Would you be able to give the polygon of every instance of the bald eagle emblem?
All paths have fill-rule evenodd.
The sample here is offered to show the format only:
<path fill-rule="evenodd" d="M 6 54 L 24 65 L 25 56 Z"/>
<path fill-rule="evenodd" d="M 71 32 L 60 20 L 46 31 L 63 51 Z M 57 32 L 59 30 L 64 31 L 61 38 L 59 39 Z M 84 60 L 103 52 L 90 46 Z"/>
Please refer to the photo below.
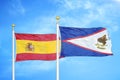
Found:
<path fill-rule="evenodd" d="M 104 34 L 103 36 L 97 39 L 97 44 L 94 44 L 98 47 L 96 48 L 102 49 L 106 49 L 107 44 L 106 46 L 107 40 L 106 34 L 105 36 Z"/>
<path fill-rule="evenodd" d="M 34 51 L 34 45 L 33 47 L 32 43 L 27 43 L 26 47 L 26 51 Z"/>

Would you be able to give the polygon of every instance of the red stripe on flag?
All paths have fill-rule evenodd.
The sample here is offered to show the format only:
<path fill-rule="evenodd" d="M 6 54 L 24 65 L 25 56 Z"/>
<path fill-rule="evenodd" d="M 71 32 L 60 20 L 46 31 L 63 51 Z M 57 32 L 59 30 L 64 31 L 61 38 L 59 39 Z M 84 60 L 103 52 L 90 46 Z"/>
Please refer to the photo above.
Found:
<path fill-rule="evenodd" d="M 16 61 L 20 61 L 31 60 L 44 60 L 48 61 L 52 60 L 56 60 L 56 53 L 50 54 L 42 54 L 28 53 L 20 53 L 22 54 L 17 54 L 16 57 Z"/>
<path fill-rule="evenodd" d="M 47 41 L 56 40 L 56 34 L 27 34 L 19 33 L 15 33 L 16 39 L 19 40 L 27 40 L 40 41 Z"/>

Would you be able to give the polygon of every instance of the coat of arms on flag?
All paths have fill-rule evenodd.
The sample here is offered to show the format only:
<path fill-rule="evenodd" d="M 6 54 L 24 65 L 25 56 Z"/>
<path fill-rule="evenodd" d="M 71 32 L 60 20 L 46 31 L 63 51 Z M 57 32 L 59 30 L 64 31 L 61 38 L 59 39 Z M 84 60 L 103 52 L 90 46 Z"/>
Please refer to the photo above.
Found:
<path fill-rule="evenodd" d="M 66 56 L 103 56 L 112 55 L 111 46 L 111 40 L 109 38 L 106 28 L 99 27 L 97 28 L 80 28 L 66 27 L 62 27 L 60 26 L 61 39 L 62 43 L 61 50 L 61 56 L 65 57 Z"/>
<path fill-rule="evenodd" d="M 106 43 L 108 39 L 107 40 L 106 35 L 103 35 L 103 36 L 97 39 L 97 45 L 96 43 L 97 48 L 102 49 L 106 49 L 106 45 L 107 47 Z"/>
<path fill-rule="evenodd" d="M 27 43 L 26 46 L 26 51 L 34 51 L 34 45 L 33 47 L 32 43 Z"/>

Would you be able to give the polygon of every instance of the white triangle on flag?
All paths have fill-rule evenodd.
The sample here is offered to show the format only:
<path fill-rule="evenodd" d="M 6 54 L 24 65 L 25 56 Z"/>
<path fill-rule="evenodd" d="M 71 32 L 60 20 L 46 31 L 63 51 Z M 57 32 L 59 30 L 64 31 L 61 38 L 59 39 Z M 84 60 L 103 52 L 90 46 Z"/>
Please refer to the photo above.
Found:
<path fill-rule="evenodd" d="M 110 40 L 108 35 L 107 30 L 105 30 L 97 33 L 82 37 L 74 38 L 66 40 L 64 41 L 74 45 L 84 48 L 90 50 L 103 53 L 108 54 L 112 54 L 111 47 L 111 40 Z M 100 38 L 103 40 L 98 39 Z"/>

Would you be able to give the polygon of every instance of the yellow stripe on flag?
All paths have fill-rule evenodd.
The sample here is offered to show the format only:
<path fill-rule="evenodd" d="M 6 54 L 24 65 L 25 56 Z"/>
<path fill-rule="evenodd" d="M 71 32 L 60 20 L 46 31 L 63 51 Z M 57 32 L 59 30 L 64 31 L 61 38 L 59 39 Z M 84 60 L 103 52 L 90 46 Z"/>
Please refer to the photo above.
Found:
<path fill-rule="evenodd" d="M 38 41 L 24 40 L 16 40 L 16 47 L 17 49 L 16 50 L 17 54 L 25 53 L 29 53 L 42 54 L 49 54 L 56 53 L 56 40 L 52 41 Z M 33 50 L 30 50 L 29 51 L 28 46 L 30 43 Z"/>

